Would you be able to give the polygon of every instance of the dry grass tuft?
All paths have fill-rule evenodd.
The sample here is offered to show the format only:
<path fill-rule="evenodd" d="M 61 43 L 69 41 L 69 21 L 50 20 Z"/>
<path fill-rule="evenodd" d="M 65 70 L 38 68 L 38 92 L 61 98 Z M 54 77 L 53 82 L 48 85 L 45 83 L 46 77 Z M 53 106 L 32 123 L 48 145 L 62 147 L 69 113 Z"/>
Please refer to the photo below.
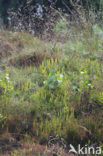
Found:
<path fill-rule="evenodd" d="M 8 57 L 12 55 L 12 53 L 14 50 L 11 44 L 7 42 L 3 42 L 5 43 L 0 43 L 0 59 Z"/>

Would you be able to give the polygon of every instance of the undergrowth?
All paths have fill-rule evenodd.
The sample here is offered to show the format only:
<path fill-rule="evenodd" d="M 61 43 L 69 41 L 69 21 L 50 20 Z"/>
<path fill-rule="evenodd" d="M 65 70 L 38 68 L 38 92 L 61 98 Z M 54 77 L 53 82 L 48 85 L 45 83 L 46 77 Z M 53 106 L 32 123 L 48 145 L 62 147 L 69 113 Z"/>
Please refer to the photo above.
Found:
<path fill-rule="evenodd" d="M 80 34 L 76 37 L 72 37 L 64 43 L 58 43 L 58 41 L 54 47 L 51 43 L 45 43 L 27 34 L 14 33 L 8 32 L 0 32 L 1 36 L 1 40 L 6 41 L 12 46 L 12 56 L 4 57 L 2 59 L 2 63 L 0 63 L 0 131 L 1 137 L 3 136 L 5 131 L 9 133 L 19 141 L 25 140 L 29 142 L 26 136 L 30 136 L 32 138 L 30 140 L 36 143 L 47 144 L 50 136 L 54 136 L 58 135 L 63 138 L 64 138 L 67 143 L 67 145 L 72 144 L 76 146 L 79 144 L 86 145 L 84 144 L 93 145 L 91 144 L 102 145 L 103 143 L 103 116 L 102 112 L 103 108 L 103 29 L 97 25 L 93 25 L 91 33 L 86 27 Z M 59 26 L 61 31 L 62 27 L 66 27 L 66 24 L 60 21 L 57 25 L 54 30 L 59 31 Z M 15 151 L 15 155 L 19 153 Z M 2 151 L 2 145 L 1 148 Z"/>

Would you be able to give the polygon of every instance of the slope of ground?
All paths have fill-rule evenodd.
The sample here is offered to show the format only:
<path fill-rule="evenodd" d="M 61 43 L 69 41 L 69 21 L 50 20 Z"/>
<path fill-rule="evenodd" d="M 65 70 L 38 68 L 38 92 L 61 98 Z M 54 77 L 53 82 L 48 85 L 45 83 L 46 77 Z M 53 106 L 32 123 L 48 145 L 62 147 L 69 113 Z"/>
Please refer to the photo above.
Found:
<path fill-rule="evenodd" d="M 87 144 L 95 147 L 103 145 L 103 73 L 103 37 L 94 31 L 90 34 L 87 28 L 82 33 L 73 38 L 71 38 L 63 43 L 54 43 L 57 41 L 49 42 L 42 41 L 30 35 L 31 34 L 4 31 L 0 32 L 0 133 L 1 137 L 0 142 L 0 149 L 1 155 L 21 155 L 34 155 L 51 155 L 60 155 L 61 152 L 65 152 L 61 155 L 65 156 L 69 155 L 67 151 L 69 151 L 69 144 L 73 144 L 75 148 L 79 143 L 83 146 Z M 51 135 L 53 139 L 50 146 L 48 146 Z"/>

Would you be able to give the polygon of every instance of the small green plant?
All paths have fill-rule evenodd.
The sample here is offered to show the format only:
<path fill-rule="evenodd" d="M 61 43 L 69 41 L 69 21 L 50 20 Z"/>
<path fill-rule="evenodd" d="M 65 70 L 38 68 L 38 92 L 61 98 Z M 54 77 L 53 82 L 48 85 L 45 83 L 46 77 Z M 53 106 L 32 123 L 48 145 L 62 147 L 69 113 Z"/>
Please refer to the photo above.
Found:
<path fill-rule="evenodd" d="M 4 74 L 3 75 L 1 71 L 0 74 L 0 93 L 3 94 L 7 93 L 8 92 L 12 92 L 13 90 L 13 86 L 10 81 L 9 76 L 9 74 L 8 73 Z"/>
<path fill-rule="evenodd" d="M 87 70 L 84 70 L 80 72 L 80 76 L 79 80 L 78 85 L 73 85 L 72 89 L 75 91 L 81 92 L 82 94 L 82 91 L 86 89 L 87 90 L 94 88 L 93 87 L 93 85 L 87 72 Z"/>
<path fill-rule="evenodd" d="M 1 112 L 0 115 L 0 128 L 2 125 L 2 129 L 5 124 L 7 119 L 7 116 L 2 114 Z M 1 111 L 1 110 L 0 109 L 0 111 Z"/>
<path fill-rule="evenodd" d="M 1 114 L 0 115 L 0 122 L 4 120 L 5 119 L 7 118 L 5 117 Z"/>
<path fill-rule="evenodd" d="M 93 87 L 92 83 L 87 72 L 87 70 L 83 70 L 85 71 L 81 71 L 80 74 L 80 87 L 84 89 L 92 89 Z"/>
<path fill-rule="evenodd" d="M 54 70 L 50 70 L 49 75 L 48 76 L 44 75 L 45 78 L 46 76 L 46 80 L 44 81 L 43 82 L 45 88 L 48 89 L 55 89 L 61 87 L 61 86 L 63 82 L 63 75 L 58 72 L 57 72 Z M 45 70 L 42 70 L 43 73 L 45 73 Z"/>

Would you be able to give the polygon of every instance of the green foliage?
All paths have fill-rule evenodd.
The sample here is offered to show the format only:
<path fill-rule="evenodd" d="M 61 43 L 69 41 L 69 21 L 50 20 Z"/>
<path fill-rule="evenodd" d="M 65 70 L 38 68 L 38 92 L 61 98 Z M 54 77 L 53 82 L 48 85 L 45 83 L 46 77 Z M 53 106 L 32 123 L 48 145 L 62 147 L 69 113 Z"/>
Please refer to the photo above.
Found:
<path fill-rule="evenodd" d="M 101 28 L 96 24 L 94 25 L 93 26 L 93 31 L 95 35 L 100 35 L 98 36 L 102 37 L 103 40 L 103 28 Z"/>
<path fill-rule="evenodd" d="M 6 117 L 1 114 L 0 115 L 0 125 L 2 121 L 3 122 L 6 118 Z"/>
<path fill-rule="evenodd" d="M 58 72 L 57 71 L 57 74 L 55 70 L 51 70 L 47 78 L 46 77 L 46 75 L 43 75 L 45 76 L 43 77 L 47 79 L 44 81 L 43 82 L 45 88 L 49 89 L 53 89 L 60 88 L 63 82 L 63 75 Z M 45 70 L 41 71 L 44 73 L 42 74 L 46 74 L 45 71 Z"/>
<path fill-rule="evenodd" d="M 67 32 L 67 21 L 64 19 L 63 19 L 58 22 L 57 23 L 55 27 L 54 26 L 54 31 L 57 33 L 62 34 L 66 34 Z"/>
<path fill-rule="evenodd" d="M 79 81 L 77 86 L 75 85 L 74 84 L 72 88 L 74 88 L 72 89 L 81 93 L 85 90 L 89 90 L 88 91 L 93 88 L 93 86 L 90 79 L 89 75 L 88 75 L 86 70 L 82 71 L 80 73 Z"/>
<path fill-rule="evenodd" d="M 42 107 L 44 110 L 46 109 L 50 111 L 55 109 L 54 113 L 59 114 L 60 111 L 62 115 L 63 113 L 65 117 L 66 114 L 69 114 L 68 113 L 69 109 L 72 109 L 70 108 L 69 107 L 69 95 L 67 96 L 68 93 L 67 88 L 67 82 L 68 84 L 70 83 L 68 79 L 68 81 L 65 81 L 66 78 L 64 74 L 60 74 L 63 73 L 63 69 L 58 69 L 60 68 L 57 63 L 57 61 L 55 61 L 51 60 L 53 61 L 48 61 L 44 63 L 40 66 L 40 70 L 41 70 L 43 75 L 42 88 L 38 90 L 36 94 L 34 95 L 36 103 L 37 103 L 42 106 Z M 67 111 L 67 113 L 65 113 L 63 112 Z M 55 67 L 54 69 L 52 68 Z"/>
<path fill-rule="evenodd" d="M 68 144 L 72 143 L 76 145 L 79 143 L 88 144 L 88 142 L 92 143 L 97 141 L 97 144 L 101 144 L 102 140 L 102 132 L 103 128 L 102 119 L 103 97 L 103 57 L 102 53 L 103 51 L 103 47 L 102 30 L 94 26 L 90 33 L 87 29 L 83 29 L 79 33 L 77 28 L 75 37 L 71 37 L 70 40 L 65 40 L 65 43 L 56 43 L 59 48 L 54 50 L 51 57 L 43 59 L 41 64 L 37 66 L 32 65 L 32 66 L 21 67 L 17 64 L 16 66 L 10 65 L 7 61 L 8 67 L 8 71 L 9 75 L 2 72 L 0 72 L 0 90 L 0 115 L 1 113 L 0 120 L 1 126 L 2 127 L 2 123 L 6 120 L 3 118 L 7 117 L 7 122 L 5 122 L 5 127 L 10 133 L 23 134 L 23 135 L 28 134 L 32 136 L 35 136 L 37 141 L 41 143 L 47 143 L 49 136 L 56 136 L 57 134 L 62 137 L 66 140 Z M 18 40 L 17 36 L 21 37 L 21 40 L 25 41 L 25 46 L 27 47 L 27 51 L 31 51 L 31 49 L 42 52 L 47 52 L 48 50 L 48 55 L 51 54 L 51 44 L 42 42 L 35 38 L 35 39 L 31 37 L 26 34 L 21 34 L 16 36 L 14 32 L 13 36 Z M 11 36 L 6 34 L 6 38 L 6 40 L 14 43 L 14 39 Z M 26 47 L 23 51 L 23 55 L 27 57 L 27 52 L 25 55 Z M 2 58 L 3 64 L 3 68 L 5 65 L 5 60 L 6 59 Z M 12 54 L 12 58 L 16 57 L 16 52 L 14 57 Z M 7 95 L 12 92 L 14 94 Z M 4 130 L 1 127 L 0 131 Z M 58 51 L 59 57 L 57 54 Z M 88 135 L 89 132 L 90 138 Z M 7 38 L 9 36 L 11 37 Z"/>
<path fill-rule="evenodd" d="M 0 90 L 1 94 L 9 93 L 13 91 L 13 86 L 10 81 L 9 78 L 9 74 L 8 73 L 4 74 L 3 75 L 1 71 L 0 74 Z"/>
<path fill-rule="evenodd" d="M 88 79 L 90 79 L 88 74 L 86 70 L 82 71 L 81 70 L 80 76 L 81 74 L 80 80 L 81 78 L 80 83 L 82 90 L 87 89 L 92 89 L 93 87 L 91 80 Z"/>
<path fill-rule="evenodd" d="M 93 7 L 97 10 L 102 10 L 103 8 L 103 1 L 101 0 L 94 0 L 96 1 L 92 0 L 88 0 L 87 4 L 88 6 L 93 8 Z M 84 0 L 83 0 L 84 2 L 86 1 Z"/>

